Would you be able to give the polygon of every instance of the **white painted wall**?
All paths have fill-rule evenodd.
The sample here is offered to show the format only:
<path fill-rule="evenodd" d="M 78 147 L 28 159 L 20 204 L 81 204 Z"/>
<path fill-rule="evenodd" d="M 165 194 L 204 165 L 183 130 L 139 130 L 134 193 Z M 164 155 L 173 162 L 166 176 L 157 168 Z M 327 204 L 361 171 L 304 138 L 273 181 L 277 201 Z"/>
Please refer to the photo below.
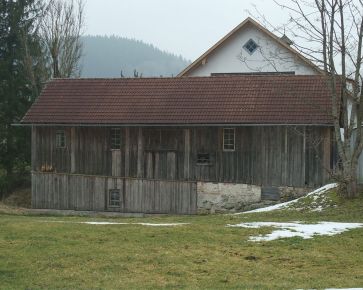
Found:
<path fill-rule="evenodd" d="M 212 53 L 208 57 L 205 65 L 200 65 L 188 72 L 187 76 L 209 76 L 213 73 L 236 73 L 267 72 L 279 72 L 294 71 L 298 75 L 312 75 L 317 74 L 312 68 L 301 60 L 287 49 L 279 44 L 273 39 L 252 25 L 249 25 L 234 34 Z M 251 55 L 243 48 L 245 44 L 249 39 L 253 39 L 260 47 Z"/>

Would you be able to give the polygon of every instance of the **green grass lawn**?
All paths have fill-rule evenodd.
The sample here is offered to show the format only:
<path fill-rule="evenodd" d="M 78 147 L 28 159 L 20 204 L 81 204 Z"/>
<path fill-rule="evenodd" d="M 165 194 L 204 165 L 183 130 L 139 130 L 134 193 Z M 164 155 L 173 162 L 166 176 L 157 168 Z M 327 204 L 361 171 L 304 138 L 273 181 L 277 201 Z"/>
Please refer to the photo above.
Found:
<path fill-rule="evenodd" d="M 318 236 L 312 239 L 293 238 L 257 243 L 248 241 L 249 236 L 272 232 L 271 228 L 252 229 L 224 227 L 228 224 L 257 221 L 334 221 L 363 222 L 363 198 L 345 202 L 335 198 L 336 207 L 331 207 L 322 212 L 312 212 L 307 210 L 281 211 L 255 214 L 194 216 L 166 216 L 139 218 L 108 218 L 25 216 L 13 209 L 3 209 L 0 214 L 0 289 L 78 289 L 109 289 L 130 288 L 134 289 L 177 288 L 193 289 L 198 288 L 218 289 L 229 288 L 256 289 L 274 289 L 363 287 L 363 228 L 353 230 L 334 236 Z M 97 225 L 79 224 L 73 222 L 96 221 L 159 223 L 180 222 L 191 224 L 175 227 L 149 227 L 138 225 Z M 67 223 L 49 222 L 47 221 L 66 221 Z"/>

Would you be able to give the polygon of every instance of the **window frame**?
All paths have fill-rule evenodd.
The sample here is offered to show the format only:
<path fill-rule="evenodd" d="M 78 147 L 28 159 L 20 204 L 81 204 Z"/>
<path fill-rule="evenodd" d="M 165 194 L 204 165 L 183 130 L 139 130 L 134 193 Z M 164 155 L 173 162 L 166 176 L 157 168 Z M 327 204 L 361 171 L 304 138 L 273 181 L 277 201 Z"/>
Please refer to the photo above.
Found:
<path fill-rule="evenodd" d="M 120 207 L 121 203 L 121 199 L 120 201 L 121 195 L 121 190 L 116 188 L 112 188 L 114 189 L 109 189 L 108 196 L 108 207 L 114 207 L 112 208 Z M 118 194 L 118 199 L 112 199 L 111 197 L 113 192 L 117 192 Z"/>
<path fill-rule="evenodd" d="M 110 133 L 110 150 L 121 150 L 121 128 L 118 128 L 114 127 L 116 128 L 111 128 Z M 115 137 L 114 133 L 117 132 L 118 132 L 118 135 Z M 118 141 L 116 138 L 117 136 L 119 139 Z M 114 146 L 117 145 L 119 146 Z"/>
<path fill-rule="evenodd" d="M 256 41 L 254 41 L 251 37 L 243 46 L 243 47 L 246 51 L 247 52 L 251 55 L 254 54 L 259 47 L 259 46 Z M 252 43 L 256 46 L 254 50 L 252 52 L 247 48 L 249 47 L 251 42 L 254 42 Z"/>
<path fill-rule="evenodd" d="M 64 129 L 58 129 L 60 130 L 56 130 L 55 135 L 55 147 L 58 149 L 62 149 L 66 148 L 66 133 Z"/>
<path fill-rule="evenodd" d="M 236 132 L 235 128 L 223 128 L 223 151 L 226 152 L 234 152 L 236 148 Z M 227 144 L 226 143 L 226 134 L 232 134 L 225 132 L 228 130 L 233 130 L 233 139 L 229 138 L 228 139 L 229 141 L 233 140 L 233 144 Z M 233 145 L 233 149 L 229 148 L 226 148 L 226 146 L 231 146 Z"/>

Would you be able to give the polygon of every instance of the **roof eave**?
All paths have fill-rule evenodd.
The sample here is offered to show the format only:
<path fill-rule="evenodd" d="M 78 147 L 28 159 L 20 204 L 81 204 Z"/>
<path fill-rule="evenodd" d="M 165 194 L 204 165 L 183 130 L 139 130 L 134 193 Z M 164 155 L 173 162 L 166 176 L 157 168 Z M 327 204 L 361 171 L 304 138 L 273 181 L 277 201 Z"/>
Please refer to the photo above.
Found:
<path fill-rule="evenodd" d="M 334 125 L 331 123 L 275 123 L 234 123 L 236 122 L 228 123 L 37 123 L 33 123 L 29 122 L 27 123 L 20 123 L 12 124 L 12 126 L 20 126 L 27 127 L 31 126 L 58 127 L 201 127 L 205 126 L 218 127 L 222 127 L 229 126 L 233 127 L 264 126 L 318 126 L 331 127 Z"/>

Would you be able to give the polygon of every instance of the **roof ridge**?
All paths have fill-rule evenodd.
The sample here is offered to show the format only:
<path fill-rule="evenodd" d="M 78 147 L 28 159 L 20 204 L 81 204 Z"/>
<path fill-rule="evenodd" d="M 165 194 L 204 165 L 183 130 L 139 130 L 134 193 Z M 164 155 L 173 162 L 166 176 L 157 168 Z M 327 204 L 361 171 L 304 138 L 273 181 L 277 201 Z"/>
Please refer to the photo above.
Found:
<path fill-rule="evenodd" d="M 55 81 L 103 81 L 108 80 L 112 81 L 117 80 L 121 81 L 126 80 L 136 81 L 149 80 L 184 80 L 188 79 L 192 80 L 207 79 L 231 79 L 254 78 L 279 78 L 283 79 L 290 78 L 310 78 L 314 79 L 321 78 L 326 78 L 329 76 L 323 75 L 300 75 L 284 74 L 280 74 L 272 75 L 267 73 L 265 74 L 255 74 L 257 75 L 251 74 L 232 75 L 204 76 L 193 76 L 171 77 L 153 77 L 131 78 L 133 77 L 127 78 L 118 78 L 114 77 L 106 78 L 108 77 L 96 78 L 92 77 L 90 78 L 86 77 L 78 78 L 54 78 L 48 81 L 50 82 Z"/>

